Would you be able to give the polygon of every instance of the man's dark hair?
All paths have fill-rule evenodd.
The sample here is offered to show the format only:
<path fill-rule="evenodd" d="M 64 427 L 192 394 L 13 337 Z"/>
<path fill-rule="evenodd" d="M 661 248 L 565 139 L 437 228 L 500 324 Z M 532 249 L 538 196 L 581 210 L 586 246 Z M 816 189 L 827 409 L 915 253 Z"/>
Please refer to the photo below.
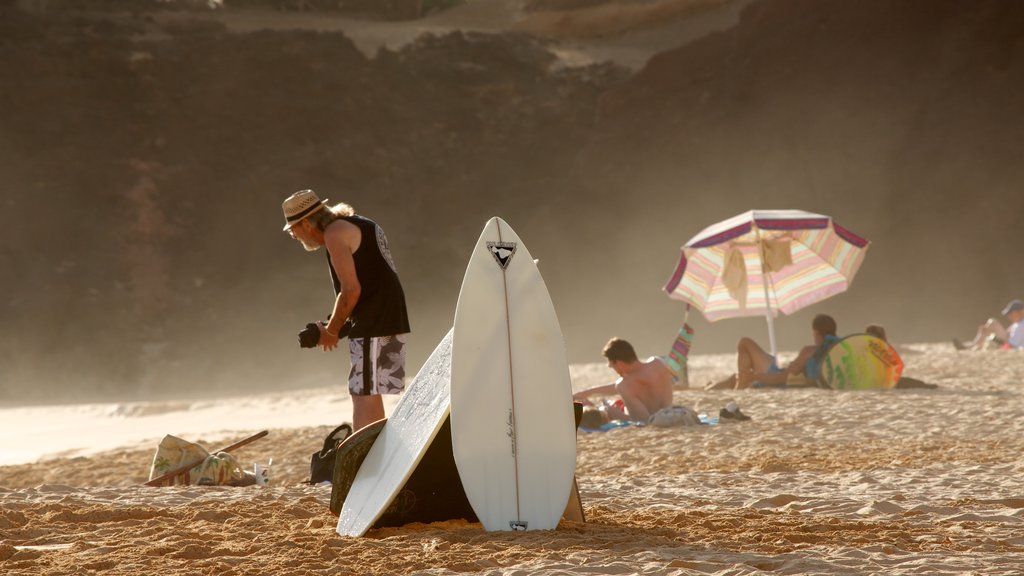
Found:
<path fill-rule="evenodd" d="M 616 361 L 633 362 L 638 360 L 637 356 L 634 349 L 630 343 L 622 339 L 615 337 L 608 341 L 602 352 L 603 356 L 610 361 Z"/>
<path fill-rule="evenodd" d="M 594 429 L 600 428 L 605 422 L 605 416 L 601 410 L 594 408 L 585 408 L 581 417 L 580 426 L 585 428 Z"/>
<path fill-rule="evenodd" d="M 880 339 L 887 341 L 887 335 L 885 330 L 883 326 L 876 324 L 869 324 L 865 329 L 865 333 L 869 335 L 874 336 Z"/>
<path fill-rule="evenodd" d="M 835 320 L 831 316 L 824 314 L 817 314 L 812 321 L 812 328 L 824 336 L 835 336 L 837 332 L 837 325 Z"/>

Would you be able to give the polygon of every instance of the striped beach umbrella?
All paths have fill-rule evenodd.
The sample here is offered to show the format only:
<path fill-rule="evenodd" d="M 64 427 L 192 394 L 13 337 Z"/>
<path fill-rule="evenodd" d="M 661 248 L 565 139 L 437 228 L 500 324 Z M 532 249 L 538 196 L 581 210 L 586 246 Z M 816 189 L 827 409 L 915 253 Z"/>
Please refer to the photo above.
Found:
<path fill-rule="evenodd" d="M 709 322 L 738 317 L 766 316 L 769 327 L 771 354 L 776 354 L 773 319 L 779 312 L 789 314 L 848 289 L 865 256 L 870 241 L 836 224 L 831 217 L 798 210 L 753 210 L 710 226 L 696 235 L 682 247 L 679 262 L 664 289 L 670 298 L 681 300 L 700 310 Z"/>

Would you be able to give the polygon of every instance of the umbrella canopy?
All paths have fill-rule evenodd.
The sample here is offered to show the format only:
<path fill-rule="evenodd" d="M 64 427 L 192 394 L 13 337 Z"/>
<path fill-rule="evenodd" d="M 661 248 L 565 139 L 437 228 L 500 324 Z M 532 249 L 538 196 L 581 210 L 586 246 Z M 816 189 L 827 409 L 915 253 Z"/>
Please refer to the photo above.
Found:
<path fill-rule="evenodd" d="M 848 289 L 865 256 L 869 241 L 837 224 L 828 216 L 797 210 L 753 210 L 710 226 L 683 245 L 679 263 L 664 289 L 670 298 L 684 301 L 701 311 L 710 322 L 728 318 L 765 315 L 769 320 L 772 354 L 775 350 L 771 319 L 780 312 L 789 314 Z"/>

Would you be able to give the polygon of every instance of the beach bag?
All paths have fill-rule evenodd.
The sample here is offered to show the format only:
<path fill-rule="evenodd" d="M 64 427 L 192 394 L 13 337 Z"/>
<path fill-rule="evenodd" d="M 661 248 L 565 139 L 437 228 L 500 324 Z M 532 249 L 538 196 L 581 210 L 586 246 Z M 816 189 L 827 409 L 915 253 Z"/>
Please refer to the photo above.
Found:
<path fill-rule="evenodd" d="M 172 435 L 166 435 L 159 444 L 152 463 L 149 479 L 152 480 L 170 471 L 175 470 L 194 462 L 202 462 L 210 456 L 207 450 L 198 444 L 188 441 Z M 184 485 L 195 484 L 197 466 L 173 479 L 173 485 Z"/>
<path fill-rule="evenodd" d="M 338 448 L 346 438 L 352 434 L 352 426 L 344 422 L 325 437 L 322 448 L 311 455 L 310 466 L 310 477 L 307 483 L 318 484 L 324 481 L 332 482 L 337 452 Z"/>
<path fill-rule="evenodd" d="M 255 483 L 255 476 L 242 470 L 234 457 L 224 451 L 212 455 L 201 445 L 167 434 L 159 444 L 152 463 L 149 479 L 152 480 L 174 470 L 177 470 L 194 463 L 193 467 L 167 481 L 169 485 L 177 486 L 192 485 L 220 485 L 245 486 Z"/>
<path fill-rule="evenodd" d="M 206 486 L 240 485 L 246 481 L 246 474 L 239 466 L 234 456 L 225 452 L 218 452 L 207 457 L 201 464 L 190 471 L 195 485 Z"/>

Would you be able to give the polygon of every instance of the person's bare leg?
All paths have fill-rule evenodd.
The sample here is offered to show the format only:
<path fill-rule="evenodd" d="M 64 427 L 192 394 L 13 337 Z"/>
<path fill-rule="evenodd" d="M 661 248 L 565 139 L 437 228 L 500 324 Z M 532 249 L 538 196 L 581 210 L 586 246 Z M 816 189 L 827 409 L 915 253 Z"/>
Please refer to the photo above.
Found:
<path fill-rule="evenodd" d="M 768 372 L 774 361 L 771 355 L 766 352 L 752 339 L 744 337 L 737 343 L 737 374 L 736 389 L 749 388 L 754 381 L 755 374 Z"/>
<path fill-rule="evenodd" d="M 371 395 L 367 396 L 353 395 L 351 397 L 353 404 L 353 429 L 358 430 L 385 417 L 383 402 L 381 395 Z"/>
<path fill-rule="evenodd" d="M 987 338 L 987 330 L 988 322 L 985 324 L 981 325 L 977 328 L 975 337 L 970 341 L 965 344 L 968 350 L 978 350 L 982 349 Z"/>
<path fill-rule="evenodd" d="M 788 372 L 784 370 L 783 371 L 771 372 L 756 372 L 752 374 L 751 379 L 752 382 L 759 382 L 763 384 L 774 385 L 786 384 L 788 380 Z"/>
<path fill-rule="evenodd" d="M 707 390 L 732 389 L 736 389 L 737 378 L 735 374 L 732 374 L 725 379 L 707 384 L 704 389 Z"/>
<path fill-rule="evenodd" d="M 988 319 L 985 324 L 979 326 L 974 340 L 967 344 L 968 348 L 974 350 L 981 350 L 985 349 L 989 341 L 993 336 L 1004 341 L 1008 341 L 1008 335 L 1006 330 L 998 320 L 994 319 Z"/>
<path fill-rule="evenodd" d="M 999 321 L 991 318 L 986 324 L 989 334 L 1005 342 L 1009 340 L 1009 336 L 1007 331 Z"/>

